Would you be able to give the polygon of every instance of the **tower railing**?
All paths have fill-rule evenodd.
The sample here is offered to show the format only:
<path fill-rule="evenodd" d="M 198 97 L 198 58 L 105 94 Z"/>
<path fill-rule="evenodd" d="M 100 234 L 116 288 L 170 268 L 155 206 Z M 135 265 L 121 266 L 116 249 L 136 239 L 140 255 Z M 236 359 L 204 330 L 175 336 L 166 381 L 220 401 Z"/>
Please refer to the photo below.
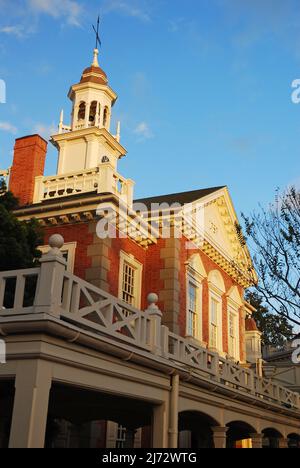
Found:
<path fill-rule="evenodd" d="M 158 298 L 155 293 L 148 296 L 149 306 L 145 311 L 141 311 L 74 275 L 66 271 L 66 262 L 59 250 L 65 242 L 61 236 L 55 235 L 50 240 L 51 250 L 40 259 L 41 267 L 24 270 L 0 272 L 0 328 L 11 321 L 34 320 L 35 315 L 40 322 L 43 317 L 48 320 L 53 318 L 63 324 L 77 327 L 78 331 L 92 333 L 95 339 L 100 340 L 108 338 L 119 346 L 130 347 L 133 354 L 140 352 L 160 365 L 165 364 L 177 371 L 187 372 L 194 381 L 205 382 L 236 398 L 251 399 L 271 405 L 275 405 L 300 412 L 300 395 L 265 378 L 259 377 L 253 370 L 223 358 L 216 353 L 170 331 L 168 327 L 162 325 L 162 314 L 156 305 Z"/>
<path fill-rule="evenodd" d="M 34 198 L 33 203 L 37 204 L 47 200 L 74 196 L 75 195 L 87 193 L 113 193 L 129 205 L 132 203 L 133 194 L 132 189 L 132 181 L 124 178 L 115 171 L 110 164 L 104 164 L 97 167 L 80 171 L 58 175 L 45 177 L 44 176 L 36 177 L 35 182 Z"/>

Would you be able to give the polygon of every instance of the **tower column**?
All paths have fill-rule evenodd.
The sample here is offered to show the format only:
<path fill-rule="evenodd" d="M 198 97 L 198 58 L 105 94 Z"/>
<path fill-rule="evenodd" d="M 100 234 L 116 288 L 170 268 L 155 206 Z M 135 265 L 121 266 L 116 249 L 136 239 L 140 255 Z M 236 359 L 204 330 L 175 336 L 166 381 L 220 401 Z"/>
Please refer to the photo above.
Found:
<path fill-rule="evenodd" d="M 103 104 L 101 107 L 100 114 L 99 122 L 99 126 L 101 129 L 104 125 L 104 113 L 105 107 Z"/>
<path fill-rule="evenodd" d="M 86 103 L 86 108 L 85 123 L 85 128 L 88 128 L 89 126 L 89 121 L 90 111 L 91 103 Z"/>

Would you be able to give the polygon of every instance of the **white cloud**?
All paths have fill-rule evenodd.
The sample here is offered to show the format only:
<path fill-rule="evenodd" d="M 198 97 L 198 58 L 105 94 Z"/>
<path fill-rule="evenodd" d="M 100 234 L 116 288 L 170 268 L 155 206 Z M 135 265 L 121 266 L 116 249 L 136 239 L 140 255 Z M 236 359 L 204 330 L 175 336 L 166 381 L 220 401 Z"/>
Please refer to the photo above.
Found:
<path fill-rule="evenodd" d="M 0 23 L 0 34 L 12 35 L 20 39 L 37 32 L 40 16 L 45 15 L 49 16 L 55 20 L 65 24 L 78 27 L 81 23 L 84 11 L 83 4 L 81 1 L 73 0 L 14 0 L 17 2 L 9 2 L 6 0 L 3 2 L 0 1 L 0 8 L 1 12 Z"/>
<path fill-rule="evenodd" d="M 20 25 L 12 25 L 8 26 L 5 26 L 0 28 L 0 33 L 6 34 L 8 35 L 12 35 L 18 38 L 23 38 L 26 34 L 24 26 Z"/>
<path fill-rule="evenodd" d="M 151 19 L 148 6 L 144 1 L 138 0 L 140 1 L 132 0 L 105 0 L 103 4 L 103 9 L 104 13 L 115 12 L 119 13 L 123 15 L 133 17 L 140 20 L 144 22 L 149 22 Z"/>
<path fill-rule="evenodd" d="M 17 129 L 15 126 L 8 122 L 2 121 L 0 121 L 0 131 L 8 132 L 9 133 L 16 134 L 18 130 Z"/>
<path fill-rule="evenodd" d="M 151 139 L 155 136 L 154 135 L 148 124 L 145 122 L 140 122 L 136 127 L 134 131 L 135 134 L 139 137 L 139 141 L 141 141 Z"/>
<path fill-rule="evenodd" d="M 36 123 L 33 128 L 33 133 L 34 133 L 38 134 L 44 138 L 44 139 L 49 140 L 50 136 L 58 133 L 57 126 L 53 123 L 49 125 L 42 123 Z"/>
<path fill-rule="evenodd" d="M 66 19 L 67 23 L 74 26 L 80 26 L 80 19 L 82 12 L 82 6 L 77 1 L 73 0 L 28 0 L 29 6 L 32 10 L 34 12 L 38 14 L 47 14 L 52 17 L 56 19 Z"/>

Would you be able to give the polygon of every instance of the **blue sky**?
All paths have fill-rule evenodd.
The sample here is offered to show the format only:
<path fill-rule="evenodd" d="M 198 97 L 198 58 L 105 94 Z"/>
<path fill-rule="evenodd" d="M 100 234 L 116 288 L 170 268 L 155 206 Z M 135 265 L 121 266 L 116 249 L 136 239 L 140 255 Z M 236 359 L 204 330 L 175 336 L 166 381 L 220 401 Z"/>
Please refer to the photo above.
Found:
<path fill-rule="evenodd" d="M 271 201 L 276 188 L 300 182 L 300 107 L 291 102 L 291 82 L 300 77 L 300 0 L 17 0 L 0 0 L 0 78 L 7 83 L 7 104 L 0 104 L 0 168 L 10 166 L 15 138 L 38 132 L 45 136 L 55 131 L 62 107 L 67 117 L 71 107 L 66 95 L 70 85 L 79 81 L 82 70 L 91 63 L 94 40 L 91 25 L 100 11 L 102 18 L 102 38 L 101 65 L 107 73 L 112 87 L 120 96 L 114 110 L 114 121 L 122 120 L 122 143 L 128 150 L 128 155 L 120 164 L 120 173 L 136 180 L 136 197 L 189 190 L 218 185 L 228 185 L 238 212 L 250 212 L 260 203 Z M 56 151 L 49 147 L 46 174 L 56 173 Z"/>

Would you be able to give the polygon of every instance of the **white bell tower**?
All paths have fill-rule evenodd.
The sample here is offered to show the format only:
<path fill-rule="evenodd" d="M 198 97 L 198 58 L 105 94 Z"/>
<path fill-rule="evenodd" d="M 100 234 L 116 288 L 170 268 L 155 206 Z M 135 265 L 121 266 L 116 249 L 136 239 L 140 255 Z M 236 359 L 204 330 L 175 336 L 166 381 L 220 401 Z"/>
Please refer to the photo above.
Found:
<path fill-rule="evenodd" d="M 108 79 L 106 74 L 100 67 L 98 61 L 99 50 L 95 48 L 92 65 L 84 70 L 80 82 L 71 87 L 68 96 L 73 103 L 70 126 L 65 125 L 63 121 L 63 110 L 60 117 L 59 134 L 52 136 L 51 141 L 58 150 L 58 165 L 57 174 L 61 175 L 89 169 L 95 168 L 103 164 L 110 164 L 113 170 L 117 171 L 117 164 L 119 159 L 126 155 L 126 150 L 120 145 L 120 123 L 118 123 L 115 136 L 110 133 L 112 108 L 117 99 L 117 94 L 112 90 L 108 84 Z"/>

